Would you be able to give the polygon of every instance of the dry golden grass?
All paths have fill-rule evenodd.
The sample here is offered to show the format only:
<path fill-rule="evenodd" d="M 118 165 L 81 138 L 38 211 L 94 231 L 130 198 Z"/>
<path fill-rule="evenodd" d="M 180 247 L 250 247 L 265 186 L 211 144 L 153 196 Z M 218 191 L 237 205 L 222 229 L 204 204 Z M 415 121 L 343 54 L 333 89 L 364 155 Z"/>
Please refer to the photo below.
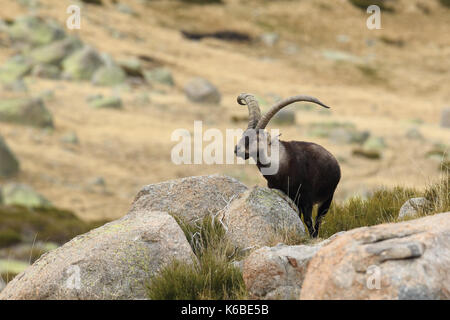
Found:
<path fill-rule="evenodd" d="M 438 126 L 440 110 L 449 101 L 450 49 L 448 38 L 450 31 L 450 14 L 438 2 L 401 0 L 396 14 L 382 14 L 383 30 L 369 31 L 365 26 L 367 14 L 344 1 L 337 3 L 323 0 L 288 1 L 226 0 L 224 5 L 201 6 L 184 4 L 176 1 L 151 1 L 145 6 L 135 1 L 125 1 L 139 13 L 138 17 L 121 14 L 107 0 L 105 7 L 85 6 L 82 10 L 82 29 L 76 32 L 84 41 L 117 58 L 140 54 L 151 56 L 172 69 L 176 83 L 175 88 L 162 88 L 166 93 L 160 93 L 147 87 L 138 87 L 122 93 L 125 108 L 121 111 L 93 110 L 87 106 L 86 96 L 99 93 L 111 94 L 112 89 L 94 87 L 88 83 L 77 83 L 31 79 L 27 83 L 33 95 L 48 89 L 54 90 L 55 97 L 46 103 L 55 116 L 56 129 L 52 133 L 1 123 L 0 132 L 21 161 L 22 171 L 16 180 L 30 184 L 60 207 L 69 208 L 85 219 L 115 218 L 125 214 L 135 194 L 143 185 L 179 177 L 219 172 L 234 176 L 248 184 L 266 184 L 254 166 L 176 166 L 170 162 L 171 132 L 178 128 L 193 129 L 193 120 L 203 120 L 205 129 L 213 127 L 221 129 L 246 126 L 230 122 L 232 114 L 246 115 L 246 110 L 237 106 L 235 99 L 240 92 L 252 92 L 261 96 L 272 93 L 284 96 L 300 93 L 310 94 L 318 97 L 332 107 L 331 117 L 318 112 L 297 112 L 297 126 L 281 127 L 284 139 L 312 140 L 323 145 L 340 158 L 343 174 L 336 196 L 338 200 L 381 185 L 389 186 L 400 185 L 422 188 L 440 175 L 437 164 L 424 156 L 433 141 L 450 142 L 450 131 Z M 351 146 L 335 144 L 327 140 L 306 137 L 307 123 L 330 120 L 355 122 L 358 127 L 384 137 L 389 147 L 381 161 L 370 161 L 351 157 Z M 281 41 L 270 49 L 257 42 L 251 45 L 227 43 L 216 40 L 194 42 L 181 38 L 180 29 L 203 31 L 230 29 L 247 32 L 255 37 L 263 32 L 276 31 L 281 35 Z M 198 106 L 186 101 L 181 88 L 192 75 L 206 77 L 219 88 L 223 96 L 221 106 Z M 337 63 L 325 59 L 319 51 L 326 49 L 345 51 L 360 57 L 375 55 L 372 65 L 378 78 L 350 63 Z M 41 0 L 42 6 L 38 13 L 65 23 L 67 1 Z M 2 3 L 0 18 L 12 19 L 28 11 L 13 1 Z M 427 142 L 405 139 L 405 132 L 412 126 L 411 119 L 421 119 L 424 123 L 419 127 Z M 80 146 L 66 147 L 59 140 L 67 131 L 76 131 L 80 141 Z M 102 175 L 106 181 L 106 190 L 89 187 L 89 180 Z M 152 102 L 146 107 L 136 104 L 136 95 L 146 91 Z M 0 64 L 15 52 L 13 48 L 0 46 Z M 127 35 L 123 40 L 111 37 L 111 28 Z M 387 43 L 380 38 L 404 41 L 403 48 Z M 299 48 L 296 55 L 285 53 L 285 48 L 293 44 Z M 349 35 L 350 43 L 339 43 L 335 38 L 341 34 Z M 414 4 L 428 6 L 430 13 L 426 14 Z M 365 44 L 368 39 L 376 40 L 375 47 Z M 0 90 L 1 98 L 14 94 Z"/>

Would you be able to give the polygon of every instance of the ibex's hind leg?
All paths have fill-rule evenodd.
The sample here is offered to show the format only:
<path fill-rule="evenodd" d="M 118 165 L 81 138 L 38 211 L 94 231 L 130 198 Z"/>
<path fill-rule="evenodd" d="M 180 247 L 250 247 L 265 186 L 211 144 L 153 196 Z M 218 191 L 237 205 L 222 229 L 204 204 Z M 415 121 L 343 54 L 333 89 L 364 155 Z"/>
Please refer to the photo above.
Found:
<path fill-rule="evenodd" d="M 301 209 L 303 216 L 304 221 L 308 229 L 310 235 L 312 238 L 314 231 L 312 221 L 312 208 L 313 208 L 312 204 L 300 204 Z"/>
<path fill-rule="evenodd" d="M 317 215 L 315 220 L 314 231 L 312 235 L 312 237 L 316 238 L 318 235 L 321 222 L 323 218 L 326 214 L 328 211 L 332 201 L 333 196 L 330 197 L 330 198 L 325 201 L 319 206 Z"/>

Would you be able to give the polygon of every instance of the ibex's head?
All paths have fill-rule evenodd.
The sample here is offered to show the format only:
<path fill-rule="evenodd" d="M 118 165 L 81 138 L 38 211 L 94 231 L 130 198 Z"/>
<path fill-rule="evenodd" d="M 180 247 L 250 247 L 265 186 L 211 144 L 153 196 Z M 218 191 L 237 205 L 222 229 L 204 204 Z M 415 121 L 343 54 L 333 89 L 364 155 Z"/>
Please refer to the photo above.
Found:
<path fill-rule="evenodd" d="M 263 116 L 262 116 L 257 102 L 254 96 L 246 93 L 243 93 L 238 96 L 237 101 L 240 105 L 247 105 L 249 112 L 249 121 L 248 126 L 235 148 L 235 154 L 244 159 L 251 157 L 258 161 L 257 156 L 261 154 L 262 151 L 268 151 L 264 149 L 274 143 L 269 133 L 264 130 L 271 119 L 279 110 L 288 105 L 295 102 L 302 101 L 313 102 L 326 108 L 330 108 L 313 97 L 300 95 L 288 98 L 277 103 Z M 273 138 L 278 140 L 278 136 Z"/>

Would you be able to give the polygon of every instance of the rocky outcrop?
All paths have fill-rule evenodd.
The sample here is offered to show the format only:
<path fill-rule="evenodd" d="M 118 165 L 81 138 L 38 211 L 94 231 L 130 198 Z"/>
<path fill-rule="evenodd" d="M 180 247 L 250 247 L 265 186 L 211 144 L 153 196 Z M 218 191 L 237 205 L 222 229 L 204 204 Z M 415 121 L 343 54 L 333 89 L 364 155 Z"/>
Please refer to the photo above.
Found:
<path fill-rule="evenodd" d="M 18 173 L 19 169 L 19 163 L 17 159 L 8 146 L 2 136 L 0 136 L 0 177 L 10 177 Z M 0 198 L 1 200 L 1 195 Z"/>
<path fill-rule="evenodd" d="M 282 235 L 292 233 L 300 235 L 305 235 L 305 229 L 297 211 L 295 209 L 294 204 L 287 201 L 281 197 L 279 193 L 268 188 L 256 186 L 242 194 L 239 198 L 235 200 L 225 209 L 220 217 L 227 229 L 227 235 L 231 242 L 238 247 L 245 248 L 261 247 L 272 243 L 282 242 Z"/>
<path fill-rule="evenodd" d="M 263 247 L 253 252 L 244 260 L 243 267 L 243 277 L 251 299 L 298 299 L 308 264 L 311 259 L 320 248 L 320 244 L 311 246 L 305 245 L 289 246 L 282 244 L 272 247 Z"/>
<path fill-rule="evenodd" d="M 163 212 L 153 212 L 143 209 L 116 221 L 107 224 L 75 238 L 59 248 L 44 255 L 31 266 L 12 280 L 0 294 L 0 300 L 5 299 L 147 299 L 145 283 L 164 266 L 175 258 L 182 261 L 190 262 L 193 256 L 193 252 L 182 231 L 173 217 Z"/>
<path fill-rule="evenodd" d="M 409 221 L 393 224 L 386 224 L 355 229 L 347 232 L 319 250 L 309 263 L 303 284 L 300 297 L 302 299 L 450 299 L 450 212 L 448 212 Z"/>
<path fill-rule="evenodd" d="M 133 202 L 132 211 L 138 211 L 144 208 L 157 211 L 166 211 L 175 216 L 181 218 L 187 222 L 194 222 L 208 215 L 215 215 L 240 194 L 248 189 L 245 185 L 233 178 L 221 175 L 204 176 L 190 177 L 153 184 L 144 187 L 138 194 Z"/>

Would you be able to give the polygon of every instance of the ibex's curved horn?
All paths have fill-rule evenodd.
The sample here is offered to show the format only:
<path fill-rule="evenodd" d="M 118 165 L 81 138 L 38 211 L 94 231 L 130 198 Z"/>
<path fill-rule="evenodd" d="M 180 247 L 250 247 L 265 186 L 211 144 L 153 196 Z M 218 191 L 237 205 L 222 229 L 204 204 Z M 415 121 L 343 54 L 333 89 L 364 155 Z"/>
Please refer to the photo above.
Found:
<path fill-rule="evenodd" d="M 248 105 L 249 117 L 248 129 L 254 129 L 258 123 L 261 118 L 261 112 L 258 103 L 253 95 L 246 93 L 241 93 L 237 98 L 237 102 L 241 105 Z"/>
<path fill-rule="evenodd" d="M 322 106 L 322 107 L 329 108 L 329 107 L 324 104 L 317 99 L 313 97 L 304 95 L 298 95 L 280 101 L 273 106 L 264 116 L 260 119 L 255 128 L 258 129 L 265 129 L 265 128 L 273 116 L 284 107 L 295 102 L 299 102 L 302 101 L 315 103 Z"/>

